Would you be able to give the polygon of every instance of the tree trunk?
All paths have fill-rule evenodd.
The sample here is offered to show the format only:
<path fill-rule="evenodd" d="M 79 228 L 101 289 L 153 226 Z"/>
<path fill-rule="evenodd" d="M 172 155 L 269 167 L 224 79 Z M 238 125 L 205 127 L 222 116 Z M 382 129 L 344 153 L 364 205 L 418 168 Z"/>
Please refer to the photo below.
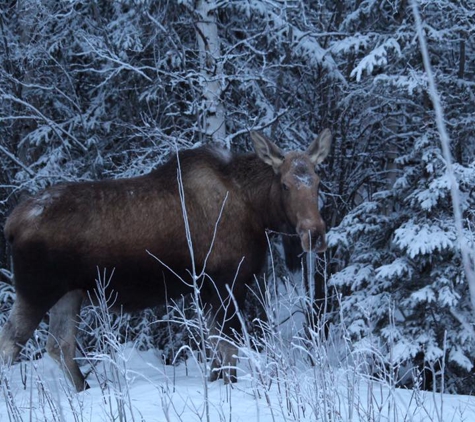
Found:
<path fill-rule="evenodd" d="M 196 27 L 200 58 L 200 66 L 202 78 L 203 99 L 200 119 L 200 123 L 203 134 L 211 137 L 214 143 L 225 145 L 226 130 L 224 116 L 224 108 L 221 97 L 222 89 L 222 78 L 223 72 L 222 68 L 220 43 L 216 18 L 216 10 L 217 6 L 215 0 L 199 0 L 195 10 L 199 18 Z"/>

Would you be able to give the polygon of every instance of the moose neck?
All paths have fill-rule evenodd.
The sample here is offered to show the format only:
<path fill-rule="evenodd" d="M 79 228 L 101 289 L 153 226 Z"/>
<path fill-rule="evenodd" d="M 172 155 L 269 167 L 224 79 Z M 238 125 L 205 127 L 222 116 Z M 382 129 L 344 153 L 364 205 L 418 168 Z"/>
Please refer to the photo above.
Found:
<path fill-rule="evenodd" d="M 280 180 L 271 167 L 263 162 L 254 154 L 249 154 L 236 157 L 233 163 L 233 177 L 249 201 L 264 229 L 280 231 L 287 223 L 287 219 L 282 204 L 280 184 Z"/>

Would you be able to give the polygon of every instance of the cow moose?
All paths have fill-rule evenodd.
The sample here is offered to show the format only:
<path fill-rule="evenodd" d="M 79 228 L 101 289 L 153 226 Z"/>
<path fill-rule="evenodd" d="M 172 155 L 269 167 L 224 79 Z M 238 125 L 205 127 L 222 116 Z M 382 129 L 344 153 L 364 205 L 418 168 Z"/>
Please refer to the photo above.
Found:
<path fill-rule="evenodd" d="M 157 305 L 190 292 L 192 265 L 200 276 L 200 297 L 210 311 L 215 331 L 225 338 L 241 328 L 235 307 L 244 305 L 247 286 L 264 266 L 268 245 L 266 230 L 298 235 L 304 251 L 322 252 L 326 249 L 325 226 L 318 209 L 318 190 L 320 181 L 315 169 L 329 153 L 332 135 L 326 128 L 311 144 L 305 152 L 296 151 L 284 153 L 262 133 L 251 132 L 255 153 L 234 155 L 221 149 L 205 147 L 181 151 L 163 165 L 148 174 L 134 178 L 61 184 L 51 187 L 19 204 L 8 217 L 4 233 L 11 245 L 16 298 L 8 319 L 0 334 L 0 361 L 9 364 L 13 362 L 45 314 L 50 311 L 47 352 L 60 364 L 78 392 L 89 387 L 75 359 L 77 320 L 83 300 L 94 292 L 98 268 L 115 270 L 105 293 L 115 296 L 115 306 L 127 312 Z M 215 381 L 221 374 L 227 382 L 236 382 L 237 349 L 232 341 L 218 340 L 217 356 L 211 364 L 210 379 Z M 188 241 L 191 236 L 192 251 Z"/>

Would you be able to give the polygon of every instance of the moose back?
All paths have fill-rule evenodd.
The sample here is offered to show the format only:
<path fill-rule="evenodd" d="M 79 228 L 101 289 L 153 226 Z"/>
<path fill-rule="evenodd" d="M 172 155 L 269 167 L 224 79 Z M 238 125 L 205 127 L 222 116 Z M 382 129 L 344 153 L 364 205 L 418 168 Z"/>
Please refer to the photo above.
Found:
<path fill-rule="evenodd" d="M 199 276 L 200 297 L 211 312 L 210 327 L 221 339 L 216 345 L 218 352 L 212 361 L 210 377 L 213 381 L 224 372 L 225 382 L 236 381 L 236 346 L 225 338 L 241 328 L 235 312 L 235 305 L 242 306 L 245 299 L 246 286 L 263 267 L 267 250 L 266 230 L 298 234 L 303 250 L 322 252 L 325 248 L 325 226 L 318 208 L 319 178 L 314 169 L 328 154 L 331 142 L 331 133 L 325 129 L 305 151 L 284 153 L 262 133 L 251 132 L 255 154 L 236 155 L 208 147 L 183 151 L 162 166 L 146 175 L 128 179 L 61 184 L 52 187 L 18 205 L 6 221 L 5 234 L 12 247 L 16 299 L 8 320 L 0 334 L 0 360 L 12 363 L 45 314 L 50 310 L 50 323 L 47 344 L 48 353 L 61 365 L 78 391 L 85 389 L 88 385 L 75 360 L 76 321 L 84 298 L 92 295 L 95 288 L 98 268 L 114 271 L 107 289 L 115 299 L 115 304 L 125 311 L 137 310 L 156 305 L 188 293 L 192 284 L 192 273 Z M 218 371 L 224 365 L 228 371 Z"/>

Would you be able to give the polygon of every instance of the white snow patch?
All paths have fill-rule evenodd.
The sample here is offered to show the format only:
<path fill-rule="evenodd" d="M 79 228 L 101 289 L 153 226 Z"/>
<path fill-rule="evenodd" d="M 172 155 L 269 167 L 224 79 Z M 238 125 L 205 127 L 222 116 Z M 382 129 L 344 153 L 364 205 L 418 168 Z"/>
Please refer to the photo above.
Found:
<path fill-rule="evenodd" d="M 328 231 L 327 236 L 327 243 L 328 247 L 334 247 L 342 245 L 343 247 L 347 248 L 350 246 L 349 237 L 347 233 L 343 230 L 338 230 L 334 228 L 332 228 Z"/>
<path fill-rule="evenodd" d="M 308 171 L 308 164 L 300 159 L 297 159 L 291 163 L 294 170 L 293 175 L 297 181 L 307 187 L 311 187 L 313 180 L 312 174 Z"/>
<path fill-rule="evenodd" d="M 374 273 L 373 266 L 369 265 L 361 264 L 352 264 L 337 273 L 332 275 L 330 279 L 330 285 L 335 286 L 343 286 L 351 284 L 351 289 L 354 291 L 358 290 L 362 285 L 373 277 Z"/>
<path fill-rule="evenodd" d="M 421 225 L 408 222 L 395 231 L 395 236 L 394 241 L 400 248 L 405 249 L 408 255 L 413 258 L 421 254 L 430 254 L 438 251 L 440 252 L 454 246 L 455 238 L 455 234 L 451 231 L 446 230 L 434 224 L 430 225 L 426 223 Z"/>
<path fill-rule="evenodd" d="M 373 50 L 359 62 L 359 64 L 353 69 L 351 73 L 351 77 L 355 77 L 358 83 L 360 81 L 363 73 L 372 74 L 375 67 L 382 67 L 386 65 L 388 61 L 387 59 L 388 51 L 391 50 L 395 50 L 401 56 L 401 48 L 397 40 L 393 38 L 389 38 L 381 45 Z"/>
<path fill-rule="evenodd" d="M 376 269 L 376 278 L 381 279 L 390 280 L 396 277 L 400 277 L 404 275 L 412 274 L 412 269 L 407 260 L 403 258 L 397 258 L 391 263 L 380 267 Z"/>
<path fill-rule="evenodd" d="M 312 179 L 311 175 L 307 174 L 306 175 L 300 174 L 299 175 L 295 175 L 296 180 L 301 184 L 302 184 L 307 187 L 310 187 L 312 184 Z"/>
<path fill-rule="evenodd" d="M 447 286 L 443 286 L 438 292 L 437 297 L 438 297 L 438 301 L 445 306 L 449 306 L 451 307 L 456 306 L 460 299 L 460 295 L 452 289 Z"/>
<path fill-rule="evenodd" d="M 473 367 L 473 363 L 472 362 L 463 352 L 459 347 L 455 347 L 450 351 L 449 356 L 449 360 L 455 362 L 460 366 L 468 371 L 471 371 Z"/>
<path fill-rule="evenodd" d="M 51 202 L 53 198 L 51 194 L 48 192 L 44 192 L 42 195 L 37 198 L 33 200 L 33 204 L 26 214 L 26 218 L 31 219 L 35 219 L 40 216 L 43 212 L 45 208 L 46 205 Z"/>
<path fill-rule="evenodd" d="M 358 33 L 357 35 L 344 37 L 342 40 L 338 40 L 334 42 L 330 49 L 334 53 L 348 53 L 353 50 L 357 54 L 361 51 L 365 50 L 372 41 L 372 37 L 368 35 L 363 35 Z"/>
<path fill-rule="evenodd" d="M 422 208 L 429 211 L 433 208 L 438 205 L 439 199 L 449 195 L 450 191 L 450 180 L 449 175 L 445 174 L 431 181 L 428 189 L 423 190 L 416 194 L 416 197 L 420 204 Z"/>
<path fill-rule="evenodd" d="M 233 155 L 231 151 L 227 149 L 223 148 L 214 148 L 212 151 L 215 156 L 226 164 L 232 161 Z"/>
<path fill-rule="evenodd" d="M 44 211 L 44 207 L 38 204 L 35 204 L 28 212 L 26 216 L 28 220 L 29 219 L 35 219 L 40 216 L 43 212 Z"/>
<path fill-rule="evenodd" d="M 392 352 L 392 356 L 395 362 L 402 362 L 406 361 L 415 356 L 419 349 L 418 345 L 410 343 L 404 339 L 400 339 L 393 347 Z"/>
<path fill-rule="evenodd" d="M 432 287 L 430 286 L 426 286 L 412 293 L 410 296 L 411 299 L 418 303 L 423 302 L 431 303 L 436 301 L 436 295 Z"/>

